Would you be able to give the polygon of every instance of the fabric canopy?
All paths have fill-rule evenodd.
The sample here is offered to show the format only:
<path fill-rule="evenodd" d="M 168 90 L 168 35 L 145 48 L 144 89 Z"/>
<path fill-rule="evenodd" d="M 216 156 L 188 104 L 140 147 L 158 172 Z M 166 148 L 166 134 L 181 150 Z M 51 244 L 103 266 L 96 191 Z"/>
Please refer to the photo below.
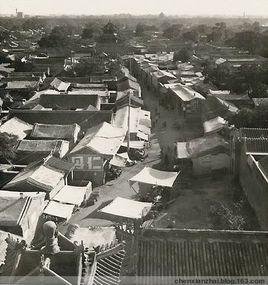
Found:
<path fill-rule="evenodd" d="M 131 149 L 144 149 L 145 146 L 144 141 L 130 141 L 129 146 Z M 122 146 L 125 147 L 127 147 L 127 142 L 123 142 Z"/>
<path fill-rule="evenodd" d="M 142 171 L 133 177 L 129 180 L 130 185 L 131 185 L 137 182 L 149 184 L 159 186 L 168 187 L 172 187 L 179 173 L 177 172 L 169 172 L 156 170 L 149 167 L 145 167 Z"/>
<path fill-rule="evenodd" d="M 57 201 L 63 203 L 75 205 L 80 206 L 84 200 L 86 195 L 87 189 L 87 187 L 80 187 L 65 185 L 57 194 L 53 199 L 55 201 Z"/>
<path fill-rule="evenodd" d="M 127 160 L 127 158 L 125 158 L 117 154 L 111 159 L 110 164 L 111 165 L 122 168 L 126 166 Z"/>
<path fill-rule="evenodd" d="M 119 197 L 117 197 L 107 206 L 100 210 L 100 212 L 112 215 L 133 219 L 138 219 L 142 218 L 146 216 L 150 210 L 152 206 L 152 203 L 139 202 L 137 201 L 132 200 Z"/>
<path fill-rule="evenodd" d="M 74 209 L 74 205 L 71 205 L 59 203 L 55 201 L 50 201 L 45 210 L 44 209 L 44 214 L 60 218 L 68 220 L 71 218 Z"/>

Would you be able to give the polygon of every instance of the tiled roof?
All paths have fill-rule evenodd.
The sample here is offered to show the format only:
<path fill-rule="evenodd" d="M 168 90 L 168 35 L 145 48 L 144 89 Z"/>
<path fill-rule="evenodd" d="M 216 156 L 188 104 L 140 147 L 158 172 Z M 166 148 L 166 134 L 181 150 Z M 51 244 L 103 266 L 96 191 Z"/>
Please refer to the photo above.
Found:
<path fill-rule="evenodd" d="M 268 153 L 268 138 L 245 138 L 244 141 L 245 149 L 247 153 L 258 153 L 262 154 L 264 153 Z"/>
<path fill-rule="evenodd" d="M 80 130 L 80 126 L 76 124 L 68 125 L 60 125 L 54 124 L 56 125 L 50 124 L 40 124 L 36 123 L 34 126 L 30 136 L 32 138 L 41 138 L 66 139 L 76 141 L 77 137 L 78 134 Z"/>
<path fill-rule="evenodd" d="M 268 249 L 267 232 L 262 236 L 266 236 L 266 240 L 260 239 L 256 235 L 245 233 L 237 233 L 232 234 L 224 233 L 220 233 L 214 237 L 211 233 L 204 237 L 198 232 L 190 232 L 181 238 L 177 235 L 162 236 L 162 238 L 143 237 L 138 242 L 138 258 L 137 275 L 140 276 L 266 276 L 268 272 L 268 260 L 267 255 Z"/>
<path fill-rule="evenodd" d="M 268 138 L 268 128 L 240 128 L 240 136 L 243 138 Z"/>
<path fill-rule="evenodd" d="M 262 158 L 258 161 L 258 164 L 261 169 L 263 173 L 266 177 L 267 179 L 268 177 L 268 156 L 266 156 Z"/>
<path fill-rule="evenodd" d="M 120 280 L 120 273 L 123 260 L 125 256 L 125 251 L 121 244 L 117 245 L 119 246 L 116 246 L 110 250 L 108 250 L 106 254 L 102 257 L 103 253 L 98 254 L 97 257 L 97 267 L 96 272 L 94 278 L 93 285 L 114 285 L 119 284 Z"/>

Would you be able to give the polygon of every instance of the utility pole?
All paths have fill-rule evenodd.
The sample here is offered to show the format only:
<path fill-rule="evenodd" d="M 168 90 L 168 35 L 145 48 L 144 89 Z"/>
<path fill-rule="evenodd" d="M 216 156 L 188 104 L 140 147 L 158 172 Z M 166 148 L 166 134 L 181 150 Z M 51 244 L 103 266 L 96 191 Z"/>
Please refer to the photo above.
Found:
<path fill-rule="evenodd" d="M 129 152 L 130 148 L 130 121 L 131 117 L 130 119 L 131 105 L 130 107 L 131 103 L 131 92 L 129 92 L 128 101 L 128 124 L 127 139 L 127 152 Z"/>

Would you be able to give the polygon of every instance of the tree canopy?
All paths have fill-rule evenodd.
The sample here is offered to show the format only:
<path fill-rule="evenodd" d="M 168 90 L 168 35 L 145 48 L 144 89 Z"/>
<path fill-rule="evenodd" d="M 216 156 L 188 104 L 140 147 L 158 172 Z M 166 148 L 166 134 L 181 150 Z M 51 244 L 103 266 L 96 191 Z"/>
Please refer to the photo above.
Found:
<path fill-rule="evenodd" d="M 17 136 L 12 135 L 5 133 L 1 133 L 0 136 L 0 159 L 4 160 L 9 161 L 13 160 L 16 156 L 15 148 L 18 142 L 17 137 Z"/>

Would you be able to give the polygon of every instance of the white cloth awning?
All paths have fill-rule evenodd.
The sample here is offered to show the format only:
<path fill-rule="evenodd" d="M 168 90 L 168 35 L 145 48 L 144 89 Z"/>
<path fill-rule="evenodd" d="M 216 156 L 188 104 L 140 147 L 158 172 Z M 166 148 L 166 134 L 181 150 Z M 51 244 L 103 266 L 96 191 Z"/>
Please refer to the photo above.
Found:
<path fill-rule="evenodd" d="M 74 205 L 63 204 L 55 201 L 50 201 L 44 211 L 44 214 L 60 218 L 68 220 L 71 218 L 74 209 Z"/>
<path fill-rule="evenodd" d="M 130 141 L 130 148 L 135 149 L 144 149 L 145 146 L 144 141 Z M 127 147 L 127 142 L 124 142 L 122 145 L 123 147 Z"/>
<path fill-rule="evenodd" d="M 129 182 L 131 185 L 135 183 L 136 182 L 166 187 L 172 187 L 176 179 L 179 174 L 179 172 L 169 172 L 156 170 L 149 167 L 145 167 L 142 171 L 130 179 Z"/>
<path fill-rule="evenodd" d="M 138 131 L 137 133 L 137 137 L 141 139 L 141 140 L 148 141 L 149 141 L 149 136 L 148 135 L 143 133 L 144 132 Z"/>
<path fill-rule="evenodd" d="M 63 203 L 80 206 L 85 199 L 87 190 L 87 187 L 81 187 L 65 185 L 57 194 L 53 199 L 55 201 L 59 201 L 57 202 Z"/>
<path fill-rule="evenodd" d="M 108 205 L 99 211 L 101 212 L 112 215 L 133 219 L 138 219 L 142 218 L 146 216 L 150 210 L 152 206 L 152 203 L 139 202 L 137 201 L 132 200 L 119 197 L 117 197 Z"/>
<path fill-rule="evenodd" d="M 118 167 L 122 167 L 121 168 L 125 167 L 127 162 L 127 158 L 125 158 L 117 154 L 111 159 L 110 164 L 111 165 Z"/>

